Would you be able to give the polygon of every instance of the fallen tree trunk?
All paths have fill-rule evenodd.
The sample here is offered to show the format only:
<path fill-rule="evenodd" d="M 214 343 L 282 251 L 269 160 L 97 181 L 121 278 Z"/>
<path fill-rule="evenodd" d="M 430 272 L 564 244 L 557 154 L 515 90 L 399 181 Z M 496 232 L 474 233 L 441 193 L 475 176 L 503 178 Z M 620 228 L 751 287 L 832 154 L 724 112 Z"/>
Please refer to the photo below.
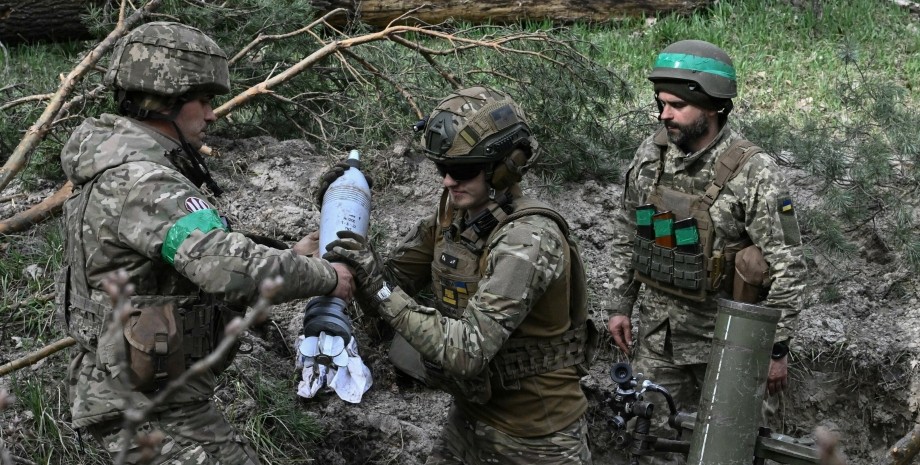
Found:
<path fill-rule="evenodd" d="M 629 16 L 650 15 L 661 12 L 685 12 L 709 4 L 711 0 L 504 0 L 485 0 L 474 2 L 467 0 L 444 0 L 437 2 L 421 0 L 364 0 L 360 2 L 349 0 L 314 0 L 313 4 L 323 12 L 338 8 L 345 8 L 359 21 L 378 27 L 385 27 L 392 21 L 409 11 L 416 10 L 410 15 L 400 20 L 412 24 L 424 23 L 436 24 L 452 18 L 475 23 L 504 23 L 525 20 L 539 20 L 548 19 L 556 23 L 585 22 L 601 22 Z"/>
<path fill-rule="evenodd" d="M 72 192 L 73 184 L 69 181 L 55 193 L 38 204 L 5 220 L 0 221 L 0 234 L 11 234 L 27 230 L 32 226 L 41 222 L 51 216 L 60 212 L 64 202 Z"/>
<path fill-rule="evenodd" d="M 90 32 L 80 19 L 91 5 L 101 5 L 104 0 L 0 0 L 0 42 L 7 44 L 15 44 L 23 42 L 52 41 L 57 41 L 92 38 Z"/>

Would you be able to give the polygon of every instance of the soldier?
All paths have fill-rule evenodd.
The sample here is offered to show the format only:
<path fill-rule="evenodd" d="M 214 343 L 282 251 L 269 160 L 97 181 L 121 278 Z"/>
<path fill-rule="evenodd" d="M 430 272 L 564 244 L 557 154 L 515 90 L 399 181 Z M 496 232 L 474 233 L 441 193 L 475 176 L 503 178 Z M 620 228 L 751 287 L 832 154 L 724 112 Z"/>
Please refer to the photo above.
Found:
<path fill-rule="evenodd" d="M 439 438 L 428 459 L 427 464 L 591 464 L 584 413 L 588 404 L 579 384 L 591 341 L 597 341 L 597 334 L 587 317 L 584 271 L 579 253 L 570 238 L 567 222 L 547 204 L 523 196 L 518 182 L 537 157 L 537 144 L 521 108 L 506 94 L 480 86 L 457 91 L 441 101 L 427 120 L 423 141 L 425 152 L 443 178 L 444 191 L 436 213 L 417 222 L 384 263 L 363 238 L 345 232 L 327 247 L 326 259 L 343 261 L 355 269 L 359 302 L 391 325 L 397 333 L 390 354 L 394 364 L 411 375 L 454 394 L 454 402 Z M 434 307 L 427 307 L 412 298 L 430 285 L 435 297 Z"/>
<path fill-rule="evenodd" d="M 259 459 L 243 437 L 236 433 L 211 401 L 220 366 L 180 387 L 139 429 L 141 433 L 163 432 L 159 457 L 147 463 L 137 442 L 127 445 L 118 441 L 124 410 L 149 405 L 159 389 L 194 362 L 208 355 L 219 342 L 221 330 L 235 313 L 216 299 L 229 302 L 243 310 L 258 297 L 259 284 L 266 278 L 282 275 L 284 279 L 276 299 L 282 301 L 327 294 L 349 299 L 354 288 L 350 271 L 343 265 L 300 255 L 301 242 L 292 251 L 269 248 L 231 230 L 199 187 L 204 183 L 216 196 L 221 192 L 198 155 L 206 126 L 216 119 L 211 106 L 212 96 L 229 92 L 228 59 L 215 42 L 198 30 L 178 23 L 154 22 L 133 29 L 117 46 L 104 81 L 114 89 L 120 116 L 108 114 L 85 120 L 66 143 L 61 156 L 63 168 L 76 188 L 65 204 L 66 264 L 58 280 L 60 303 L 70 333 L 78 340 L 78 351 L 71 363 L 69 377 L 74 427 L 86 429 L 111 455 L 128 446 L 128 463 L 215 464 L 259 464 Z M 113 314 L 109 296 L 102 289 L 103 281 L 113 270 L 125 270 L 136 291 L 131 302 L 136 309 L 125 322 L 124 335 L 104 331 Z"/>
<path fill-rule="evenodd" d="M 787 352 L 804 285 L 805 264 L 802 259 L 800 234 L 791 199 L 780 172 L 770 156 L 748 142 L 727 123 L 736 93 L 735 69 L 729 55 L 711 43 L 695 40 L 678 41 L 661 52 L 649 77 L 653 84 L 662 128 L 642 143 L 626 174 L 622 210 L 615 220 L 621 233 L 613 248 L 613 303 L 608 328 L 617 346 L 627 354 L 632 344 L 630 317 L 637 299 L 639 304 L 639 346 L 633 362 L 637 372 L 669 389 L 680 410 L 696 409 L 707 366 L 717 310 L 716 296 L 724 289 L 732 294 L 735 256 L 739 251 L 762 262 L 769 290 L 762 305 L 782 309 L 782 317 L 776 333 L 767 386 L 770 395 L 783 391 L 787 383 Z M 664 435 L 667 409 L 658 406 L 655 424 Z M 684 463 L 676 457 L 670 462 L 657 457 L 648 463 Z M 670 217 L 682 223 L 668 223 Z"/>

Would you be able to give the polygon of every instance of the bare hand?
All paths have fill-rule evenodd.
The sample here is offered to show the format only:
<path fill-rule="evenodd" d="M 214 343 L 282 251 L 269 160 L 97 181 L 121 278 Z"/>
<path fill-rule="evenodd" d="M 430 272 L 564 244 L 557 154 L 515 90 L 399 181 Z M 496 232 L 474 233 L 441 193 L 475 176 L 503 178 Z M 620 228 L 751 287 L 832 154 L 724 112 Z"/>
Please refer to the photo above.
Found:
<path fill-rule="evenodd" d="M 631 324 L 630 318 L 624 315 L 613 315 L 608 322 L 608 329 L 613 338 L 616 346 L 627 355 L 632 344 Z"/>
<path fill-rule="evenodd" d="M 347 302 L 351 302 L 356 288 L 355 284 L 353 271 L 345 264 L 337 262 L 330 265 L 335 269 L 338 276 L 338 280 L 335 289 L 328 295 L 340 298 Z"/>
<path fill-rule="evenodd" d="M 295 253 L 299 255 L 320 258 L 319 249 L 319 240 L 320 238 L 319 231 L 313 231 L 295 244 L 292 248 Z"/>
<path fill-rule="evenodd" d="M 771 359 L 767 382 L 768 393 L 772 396 L 778 393 L 786 388 L 788 384 L 788 356 L 785 356 L 779 359 Z"/>

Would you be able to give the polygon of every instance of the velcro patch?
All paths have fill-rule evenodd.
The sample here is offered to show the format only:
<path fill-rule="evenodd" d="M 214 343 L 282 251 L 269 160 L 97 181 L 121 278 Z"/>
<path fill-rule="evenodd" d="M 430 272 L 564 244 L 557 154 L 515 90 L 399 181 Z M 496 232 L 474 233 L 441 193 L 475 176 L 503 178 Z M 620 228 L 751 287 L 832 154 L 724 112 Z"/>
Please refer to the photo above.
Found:
<path fill-rule="evenodd" d="M 453 256 L 446 253 L 442 253 L 439 258 L 439 261 L 443 264 L 453 269 L 457 268 L 459 262 L 458 258 Z"/>
<path fill-rule="evenodd" d="M 202 199 L 197 197 L 190 197 L 185 200 L 184 205 L 185 208 L 189 213 L 202 210 L 211 209 L 210 205 Z"/>
<path fill-rule="evenodd" d="M 518 122 L 519 120 L 510 105 L 504 105 L 490 113 L 497 130 L 501 130 Z"/>

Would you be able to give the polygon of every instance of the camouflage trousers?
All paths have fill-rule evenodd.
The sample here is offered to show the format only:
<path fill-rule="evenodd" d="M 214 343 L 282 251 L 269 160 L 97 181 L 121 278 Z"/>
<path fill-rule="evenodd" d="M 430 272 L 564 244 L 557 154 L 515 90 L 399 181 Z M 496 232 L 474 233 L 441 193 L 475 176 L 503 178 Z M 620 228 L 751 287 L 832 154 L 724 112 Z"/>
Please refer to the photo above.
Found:
<path fill-rule="evenodd" d="M 707 364 L 678 365 L 662 356 L 648 351 L 640 342 L 638 352 L 632 362 L 634 373 L 642 373 L 643 377 L 667 389 L 674 399 L 678 411 L 691 413 L 698 411 L 703 384 L 705 380 Z M 664 398 L 653 394 L 646 399 L 655 402 L 651 431 L 652 435 L 669 439 L 675 438 L 676 430 L 668 426 L 669 411 Z M 781 394 L 765 398 L 762 407 L 763 424 L 782 430 L 782 417 L 780 408 L 785 396 Z M 685 465 L 686 459 L 682 454 L 674 453 L 640 457 L 640 463 L 644 465 Z M 685 433 L 681 439 L 688 440 L 689 436 Z"/>
<path fill-rule="evenodd" d="M 483 423 L 472 420 L 463 415 L 455 405 L 450 410 L 447 421 L 427 460 L 425 465 L 442 465 L 457 464 L 470 465 L 491 464 L 514 465 L 592 465 L 592 460 L 587 441 L 588 434 L 586 421 L 583 417 L 559 431 L 546 436 L 526 438 L 512 436 Z"/>
<path fill-rule="evenodd" d="M 197 404 L 187 405 L 156 414 L 137 429 L 137 436 L 143 436 L 159 430 L 165 437 L 159 445 L 154 458 L 149 458 L 150 451 L 142 449 L 133 437 L 125 464 L 214 465 L 260 465 L 259 458 L 246 440 L 235 431 L 210 401 Z M 114 458 L 121 449 L 121 420 L 116 420 L 86 427 L 87 432 Z"/>

